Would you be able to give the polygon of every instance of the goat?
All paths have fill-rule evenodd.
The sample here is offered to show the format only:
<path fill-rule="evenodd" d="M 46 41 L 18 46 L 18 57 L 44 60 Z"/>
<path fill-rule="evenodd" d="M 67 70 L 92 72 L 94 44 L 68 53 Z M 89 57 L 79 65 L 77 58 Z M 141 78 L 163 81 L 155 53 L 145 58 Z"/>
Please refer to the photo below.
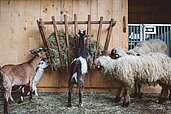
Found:
<path fill-rule="evenodd" d="M 29 85 L 29 90 L 32 91 L 32 85 L 33 79 L 36 73 L 36 69 L 41 60 L 46 57 L 46 50 L 41 48 L 37 49 L 34 49 L 29 52 L 32 52 L 30 53 L 35 55 L 32 59 L 26 62 L 16 65 L 11 64 L 5 65 L 0 69 L 0 74 L 2 81 L 3 92 L 5 92 L 4 107 L 4 113 L 8 113 L 8 111 L 7 109 L 9 97 L 11 96 L 12 87 L 15 86 L 20 86 Z M 32 99 L 32 92 L 30 92 L 30 99 Z"/>
<path fill-rule="evenodd" d="M 48 65 L 49 64 L 45 61 L 41 60 L 41 61 L 38 65 L 37 69 L 36 70 L 36 74 L 33 80 L 32 90 L 34 91 L 36 96 L 38 96 L 37 89 L 36 85 L 38 84 L 44 72 L 44 70 Z"/>
<path fill-rule="evenodd" d="M 38 96 L 37 89 L 36 85 L 38 84 L 44 72 L 44 70 L 48 65 L 49 64 L 45 61 L 43 60 L 42 59 L 38 65 L 37 69 L 36 70 L 36 75 L 34 77 L 32 87 L 32 91 L 36 94 L 34 95 Z M 21 88 L 21 95 L 19 103 L 23 102 L 23 96 L 25 91 L 23 90 L 25 90 L 25 86 L 14 86 L 13 85 L 12 90 L 20 90 Z M 10 96 L 10 100 L 13 101 L 14 101 L 12 96 Z M 25 92 L 28 94 L 26 95 L 30 94 L 30 92 Z"/>
<path fill-rule="evenodd" d="M 79 30 L 78 37 L 79 35 L 78 39 L 79 37 L 79 43 L 77 53 L 75 59 L 71 62 L 70 69 L 70 77 L 68 83 L 68 107 L 69 107 L 73 106 L 71 104 L 71 97 L 73 85 L 76 84 L 78 86 L 79 92 L 79 107 L 82 107 L 83 106 L 82 99 L 84 84 L 84 77 L 87 72 L 87 60 L 85 59 L 89 59 L 91 57 L 91 53 L 89 51 L 91 50 L 85 49 L 84 49 L 85 33 L 86 35 L 85 31 L 83 31 Z"/>

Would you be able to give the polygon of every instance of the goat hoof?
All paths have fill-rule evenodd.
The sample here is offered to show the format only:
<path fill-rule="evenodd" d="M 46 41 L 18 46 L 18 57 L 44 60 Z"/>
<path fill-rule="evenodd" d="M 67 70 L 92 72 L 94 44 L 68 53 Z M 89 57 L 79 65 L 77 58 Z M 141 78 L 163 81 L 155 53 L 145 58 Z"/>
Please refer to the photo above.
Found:
<path fill-rule="evenodd" d="M 18 103 L 19 104 L 24 102 L 20 100 Z"/>
<path fill-rule="evenodd" d="M 129 102 L 125 102 L 127 103 L 123 102 L 122 107 L 128 107 L 129 106 Z"/>
<path fill-rule="evenodd" d="M 121 97 L 116 96 L 115 100 L 113 101 L 117 102 L 120 102 L 121 98 Z"/>
<path fill-rule="evenodd" d="M 159 97 L 158 104 L 162 104 L 163 102 L 167 101 L 167 98 L 161 97 Z"/>
<path fill-rule="evenodd" d="M 169 96 L 169 100 L 171 100 L 171 93 Z"/>
<path fill-rule="evenodd" d="M 79 107 L 83 107 L 83 104 L 82 103 L 77 106 Z"/>
<path fill-rule="evenodd" d="M 67 107 L 72 107 L 72 105 L 70 104 L 68 104 Z"/>

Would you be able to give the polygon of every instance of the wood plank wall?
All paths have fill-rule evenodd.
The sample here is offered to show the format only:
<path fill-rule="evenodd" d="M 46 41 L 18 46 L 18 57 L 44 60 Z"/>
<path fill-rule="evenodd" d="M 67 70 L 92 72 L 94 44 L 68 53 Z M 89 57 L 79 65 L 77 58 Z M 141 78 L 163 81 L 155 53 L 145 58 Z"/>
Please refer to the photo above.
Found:
<path fill-rule="evenodd" d="M 103 16 L 105 18 L 103 20 L 109 21 L 112 17 L 117 23 L 113 29 L 112 36 L 110 43 L 109 50 L 114 47 L 118 47 L 119 46 L 127 49 L 127 27 L 125 34 L 123 31 L 123 18 L 125 15 L 126 26 L 128 22 L 128 0 L 0 0 L 0 60 L 0 65 L 9 64 L 9 63 L 16 64 L 29 60 L 31 57 L 29 50 L 34 48 L 43 46 L 43 45 L 37 25 L 36 21 L 40 18 L 44 20 L 51 20 L 51 16 L 55 16 L 57 20 L 64 20 L 63 15 L 66 14 L 69 21 L 74 19 L 74 14 L 78 14 L 77 15 L 78 20 L 87 20 L 89 14 L 93 20 L 100 20 L 100 16 Z M 46 92 L 66 91 L 68 79 L 68 72 L 52 71 L 48 68 L 47 68 L 39 84 L 39 91 Z M 109 90 L 117 87 L 116 83 L 109 81 L 103 77 L 96 71 L 90 71 L 88 75 L 85 80 L 85 87 L 87 91 L 100 91 Z M 103 26 L 101 41 L 100 44 L 104 45 L 105 40 L 108 26 Z M 98 25 L 92 25 L 92 36 L 96 39 Z M 53 31 L 52 26 L 48 26 L 46 30 L 48 35 Z M 86 25 L 80 25 L 79 28 L 82 29 L 86 29 Z M 73 31 L 73 27 L 69 26 L 69 31 Z M 63 25 L 57 28 L 63 28 Z"/>

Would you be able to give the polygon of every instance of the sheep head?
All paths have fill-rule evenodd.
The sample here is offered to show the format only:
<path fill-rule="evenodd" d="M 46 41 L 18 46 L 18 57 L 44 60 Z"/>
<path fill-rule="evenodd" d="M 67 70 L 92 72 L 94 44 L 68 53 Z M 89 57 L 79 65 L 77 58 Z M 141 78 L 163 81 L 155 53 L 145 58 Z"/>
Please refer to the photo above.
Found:
<path fill-rule="evenodd" d="M 107 56 L 102 56 L 98 57 L 95 61 L 95 67 L 98 69 L 102 69 L 106 68 L 110 61 L 111 61 L 111 57 Z"/>
<path fill-rule="evenodd" d="M 126 50 L 122 48 L 118 47 L 117 48 L 113 48 L 111 51 L 110 57 L 113 59 L 116 59 L 127 55 L 126 52 Z"/>

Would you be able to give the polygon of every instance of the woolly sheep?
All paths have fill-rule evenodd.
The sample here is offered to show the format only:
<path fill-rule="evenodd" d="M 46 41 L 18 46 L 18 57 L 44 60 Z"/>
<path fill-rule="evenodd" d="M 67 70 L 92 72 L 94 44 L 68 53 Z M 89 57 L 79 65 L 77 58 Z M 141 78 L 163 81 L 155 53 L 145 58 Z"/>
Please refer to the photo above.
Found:
<path fill-rule="evenodd" d="M 167 55 L 159 53 L 150 53 L 141 56 L 137 56 L 129 55 L 119 58 L 115 60 L 108 56 L 102 56 L 96 59 L 95 64 L 97 68 L 101 68 L 101 71 L 109 77 L 120 82 L 122 87 L 124 88 L 124 92 L 125 92 L 124 96 L 120 88 L 116 96 L 115 101 L 120 101 L 121 97 L 123 96 L 124 98 L 123 105 L 124 106 L 128 106 L 130 101 L 130 94 L 131 90 L 133 87 L 136 79 L 137 79 L 142 83 L 152 85 L 156 85 L 157 83 L 163 87 L 171 85 L 171 57 L 170 59 Z M 168 94 L 163 94 L 163 92 L 162 92 L 159 98 L 159 101 L 160 103 L 160 99 L 168 97 L 166 95 Z"/>
<path fill-rule="evenodd" d="M 139 43 L 132 49 L 127 52 L 123 48 L 117 47 L 119 48 L 113 48 L 111 52 L 111 58 L 116 59 L 120 57 L 122 57 L 128 55 L 134 55 L 138 56 L 152 52 L 161 52 L 159 53 L 167 54 L 167 52 L 168 52 L 166 43 L 161 40 L 157 39 L 153 39 L 149 40 Z M 138 83 L 138 79 L 136 84 L 135 82 L 135 91 L 134 96 L 140 98 L 142 97 L 141 83 Z M 170 96 L 171 98 L 171 95 Z"/>
<path fill-rule="evenodd" d="M 111 51 L 111 58 L 115 59 L 121 57 L 122 57 L 128 54 L 129 55 L 138 55 L 138 56 L 152 52 L 159 52 L 165 54 L 169 53 L 168 52 L 167 46 L 166 43 L 159 39 L 153 39 L 149 40 L 139 43 L 132 49 L 127 52 L 122 48 L 118 47 L 119 48 L 113 48 Z"/>

